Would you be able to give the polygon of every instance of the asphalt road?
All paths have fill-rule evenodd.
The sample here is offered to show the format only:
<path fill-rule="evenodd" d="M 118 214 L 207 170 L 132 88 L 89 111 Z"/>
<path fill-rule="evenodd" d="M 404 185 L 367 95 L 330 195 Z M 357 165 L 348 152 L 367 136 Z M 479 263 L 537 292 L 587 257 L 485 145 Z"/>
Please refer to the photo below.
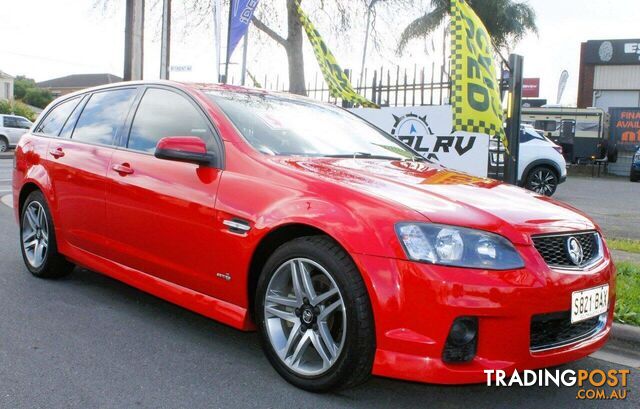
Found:
<path fill-rule="evenodd" d="M 587 177 L 574 177 L 570 176 L 565 183 L 559 186 L 554 198 L 566 202 L 590 215 L 602 228 L 607 237 L 640 239 L 640 183 L 631 183 L 628 178 L 612 177 L 595 178 Z"/>
<path fill-rule="evenodd" d="M 18 232 L 10 209 L 0 203 L 0 359 L 0 408 L 230 408 L 271 407 L 276 408 L 387 407 L 532 407 L 640 407 L 640 371 L 632 370 L 627 400 L 623 401 L 576 401 L 577 387 L 528 387 L 496 388 L 483 385 L 447 387 L 373 378 L 363 386 L 336 394 L 315 395 L 297 389 L 284 382 L 270 366 L 260 350 L 256 334 L 240 332 L 185 310 L 93 272 L 77 269 L 69 277 L 58 280 L 43 280 L 32 277 L 23 266 L 17 240 Z M 565 365 L 560 369 L 622 369 L 622 367 L 591 358 Z M 6 172 L 8 160 L 0 160 L 0 175 Z"/>

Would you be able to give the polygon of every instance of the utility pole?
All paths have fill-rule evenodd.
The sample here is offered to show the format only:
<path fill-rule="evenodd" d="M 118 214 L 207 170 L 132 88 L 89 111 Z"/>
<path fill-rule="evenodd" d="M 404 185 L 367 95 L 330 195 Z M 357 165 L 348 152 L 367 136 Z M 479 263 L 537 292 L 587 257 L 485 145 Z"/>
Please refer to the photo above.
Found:
<path fill-rule="evenodd" d="M 170 49 L 171 27 L 171 0 L 163 0 L 162 28 L 161 43 L 161 54 L 160 75 L 160 79 L 168 80 L 170 73 Z"/>
<path fill-rule="evenodd" d="M 143 48 L 144 18 L 144 0 L 126 0 L 125 42 L 124 71 L 123 77 L 125 81 L 136 80 L 141 80 L 143 77 Z"/>
<path fill-rule="evenodd" d="M 368 7 L 367 13 L 367 17 L 365 35 L 363 50 L 362 60 L 360 74 L 360 81 L 359 79 L 360 86 L 364 87 L 363 80 L 364 71 L 367 52 L 368 41 L 370 29 L 370 22 L 372 10 L 373 7 L 378 0 L 371 0 L 371 1 Z"/>
<path fill-rule="evenodd" d="M 523 81 L 523 56 L 512 53 L 509 57 L 509 64 L 510 70 L 507 115 L 507 129 L 506 129 L 509 153 L 505 155 L 504 172 L 504 180 L 508 183 L 516 185 L 518 181 L 519 147 L 519 142 L 521 115 L 522 83 Z"/>
<path fill-rule="evenodd" d="M 243 43 L 243 54 L 242 58 L 241 75 L 241 85 L 244 86 L 245 84 L 246 71 L 247 61 L 247 57 L 248 41 L 249 31 L 248 29 L 244 36 Z"/>

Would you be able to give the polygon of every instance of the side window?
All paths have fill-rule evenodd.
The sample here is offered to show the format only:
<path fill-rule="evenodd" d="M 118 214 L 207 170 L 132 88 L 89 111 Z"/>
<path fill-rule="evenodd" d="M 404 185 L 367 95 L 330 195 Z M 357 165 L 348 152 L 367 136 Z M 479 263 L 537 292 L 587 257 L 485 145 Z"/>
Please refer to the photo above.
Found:
<path fill-rule="evenodd" d="M 33 124 L 29 121 L 23 118 L 17 118 L 17 126 L 22 129 L 30 129 L 32 125 Z"/>
<path fill-rule="evenodd" d="M 4 119 L 4 127 L 11 128 L 18 128 L 17 119 L 18 118 L 7 116 L 5 116 Z"/>
<path fill-rule="evenodd" d="M 81 98 L 76 97 L 62 103 L 53 108 L 47 115 L 43 121 L 37 126 L 36 132 L 37 132 L 52 136 L 58 136 L 62 127 L 70 114 Z"/>
<path fill-rule="evenodd" d="M 76 106 L 71 114 L 68 118 L 63 126 L 61 131 L 59 135 L 60 138 L 64 138 L 66 139 L 70 138 L 73 131 L 76 123 L 84 105 L 83 101 L 89 97 L 85 96 L 81 97 L 80 102 Z"/>
<path fill-rule="evenodd" d="M 146 152 L 153 152 L 159 139 L 169 136 L 197 136 L 205 141 L 209 149 L 213 148 L 213 137 L 206 120 L 196 107 L 183 96 L 175 92 L 156 88 L 150 88 L 145 93 L 136 112 L 132 125 L 127 145 L 129 149 Z"/>
<path fill-rule="evenodd" d="M 119 129 L 123 125 L 126 116 L 137 91 L 134 87 L 125 89 L 118 89 L 98 92 L 93 94 L 88 101 L 81 113 L 72 135 L 73 140 L 95 144 L 110 145 L 114 144 L 115 138 Z"/>

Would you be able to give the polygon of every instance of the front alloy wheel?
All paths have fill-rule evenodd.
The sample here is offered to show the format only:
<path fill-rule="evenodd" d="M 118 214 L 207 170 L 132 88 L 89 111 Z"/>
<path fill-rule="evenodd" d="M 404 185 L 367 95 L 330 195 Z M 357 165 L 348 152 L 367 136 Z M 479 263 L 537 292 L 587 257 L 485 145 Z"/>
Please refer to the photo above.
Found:
<path fill-rule="evenodd" d="M 554 171 L 546 167 L 537 167 L 529 172 L 525 187 L 530 190 L 542 195 L 548 196 L 552 196 L 555 192 L 558 185 L 558 179 Z"/>
<path fill-rule="evenodd" d="M 319 392 L 354 386 L 366 380 L 370 375 L 375 352 L 375 336 L 372 311 L 367 291 L 359 271 L 350 257 L 337 243 L 327 236 L 308 236 L 294 239 L 278 247 L 265 264 L 257 284 L 255 310 L 256 323 L 260 333 L 263 349 L 268 359 L 281 376 L 294 385 L 310 391 Z"/>
<path fill-rule="evenodd" d="M 264 309 L 267 331 L 272 345 L 285 365 L 294 372 L 301 375 L 319 375 L 331 368 L 340 354 L 346 333 L 346 309 L 341 295 L 333 279 L 324 268 L 314 261 L 304 258 L 296 258 L 287 261 L 280 266 L 269 282 Z"/>

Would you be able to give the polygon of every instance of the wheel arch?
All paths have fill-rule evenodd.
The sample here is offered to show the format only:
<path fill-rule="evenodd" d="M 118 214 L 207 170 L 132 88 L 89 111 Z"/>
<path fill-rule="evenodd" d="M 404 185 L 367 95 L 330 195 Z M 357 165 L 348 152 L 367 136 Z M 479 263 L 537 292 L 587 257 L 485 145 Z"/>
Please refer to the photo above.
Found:
<path fill-rule="evenodd" d="M 290 241 L 300 237 L 318 235 L 323 235 L 333 240 L 351 257 L 351 256 L 344 246 L 334 237 L 325 231 L 315 226 L 308 224 L 296 222 L 282 225 L 275 227 L 262 237 L 252 253 L 249 265 L 247 284 L 247 299 L 249 303 L 249 314 L 252 320 L 255 307 L 255 293 L 257 288 L 257 284 L 264 264 L 273 252 L 282 245 Z"/>
<path fill-rule="evenodd" d="M 38 190 L 42 192 L 46 200 L 46 196 L 43 189 L 39 185 L 32 181 L 27 182 L 21 187 L 18 198 L 18 204 L 17 210 L 18 214 L 21 214 L 24 203 L 29 195 L 34 191 Z"/>
<path fill-rule="evenodd" d="M 522 187 L 524 186 L 531 170 L 537 167 L 546 167 L 551 169 L 559 180 L 562 173 L 557 163 L 549 159 L 537 159 L 528 164 L 522 173 L 522 177 L 518 185 Z"/>

